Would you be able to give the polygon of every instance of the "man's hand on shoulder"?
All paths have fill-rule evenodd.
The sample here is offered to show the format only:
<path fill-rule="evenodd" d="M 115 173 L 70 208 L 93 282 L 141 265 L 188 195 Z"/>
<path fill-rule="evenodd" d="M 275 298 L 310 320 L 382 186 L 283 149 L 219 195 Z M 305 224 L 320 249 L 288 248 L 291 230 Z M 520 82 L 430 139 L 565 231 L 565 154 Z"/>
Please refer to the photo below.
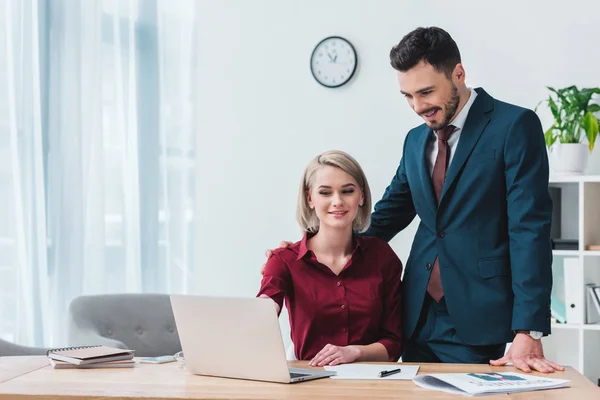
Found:
<path fill-rule="evenodd" d="M 551 373 L 555 371 L 564 371 L 564 368 L 545 358 L 543 351 L 543 347 L 541 340 L 537 340 L 524 333 L 518 333 L 515 337 L 511 346 L 506 354 L 501 358 L 497 360 L 491 360 L 490 364 L 494 366 L 503 366 L 510 362 L 517 368 L 524 372 L 530 373 L 533 370 L 545 373 Z"/>
<path fill-rule="evenodd" d="M 287 241 L 284 241 L 280 242 L 279 248 L 286 248 L 292 245 L 294 243 L 292 242 Z M 271 258 L 272 255 L 274 250 L 272 249 L 267 249 L 265 252 L 265 257 L 266 255 L 267 259 Z M 266 266 L 266 262 L 265 264 L 263 264 L 260 271 L 261 275 L 264 275 L 265 270 Z"/>

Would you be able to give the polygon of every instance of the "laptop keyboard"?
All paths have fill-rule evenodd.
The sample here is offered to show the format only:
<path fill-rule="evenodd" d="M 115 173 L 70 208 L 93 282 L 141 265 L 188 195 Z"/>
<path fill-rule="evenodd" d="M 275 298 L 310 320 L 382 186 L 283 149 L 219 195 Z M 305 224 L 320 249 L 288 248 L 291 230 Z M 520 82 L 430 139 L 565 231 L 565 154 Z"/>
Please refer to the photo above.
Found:
<path fill-rule="evenodd" d="M 309 376 L 309 374 L 297 373 L 295 373 L 291 372 L 290 375 L 292 379 L 302 377 Z"/>

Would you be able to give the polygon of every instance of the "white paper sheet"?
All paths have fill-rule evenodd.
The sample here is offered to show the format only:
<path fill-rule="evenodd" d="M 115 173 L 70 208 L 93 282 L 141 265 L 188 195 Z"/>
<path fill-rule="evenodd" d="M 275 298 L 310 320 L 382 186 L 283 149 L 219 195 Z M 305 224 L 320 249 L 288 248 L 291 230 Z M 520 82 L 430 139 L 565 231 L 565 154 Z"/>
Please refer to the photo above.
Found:
<path fill-rule="evenodd" d="M 412 380 L 414 383 L 424 388 L 471 396 L 501 393 L 511 393 L 564 387 L 569 385 L 569 380 L 554 379 L 543 376 L 537 376 L 528 374 L 504 372 L 502 373 L 464 373 L 430 374 L 420 375 Z"/>
<path fill-rule="evenodd" d="M 325 370 L 337 372 L 337 375 L 329 378 L 331 379 L 356 380 L 410 380 L 416 376 L 419 366 L 411 365 L 404 365 L 399 363 L 393 364 L 367 364 L 354 363 L 350 364 L 345 364 L 337 366 L 324 366 Z M 387 371 L 392 370 L 400 368 L 401 372 L 385 377 L 381 378 L 377 375 L 382 371 Z"/>

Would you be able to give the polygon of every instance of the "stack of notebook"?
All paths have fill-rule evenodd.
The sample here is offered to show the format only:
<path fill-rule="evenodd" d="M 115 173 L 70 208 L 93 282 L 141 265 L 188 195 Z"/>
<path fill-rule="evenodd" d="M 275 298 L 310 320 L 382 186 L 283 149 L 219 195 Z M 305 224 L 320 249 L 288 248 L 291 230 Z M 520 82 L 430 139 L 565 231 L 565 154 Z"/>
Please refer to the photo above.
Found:
<path fill-rule="evenodd" d="M 51 349 L 47 353 L 50 363 L 55 369 L 69 369 L 78 368 L 82 369 L 101 368 L 125 368 L 134 366 L 134 350 L 121 349 L 97 345 L 99 346 L 86 346 Z"/>

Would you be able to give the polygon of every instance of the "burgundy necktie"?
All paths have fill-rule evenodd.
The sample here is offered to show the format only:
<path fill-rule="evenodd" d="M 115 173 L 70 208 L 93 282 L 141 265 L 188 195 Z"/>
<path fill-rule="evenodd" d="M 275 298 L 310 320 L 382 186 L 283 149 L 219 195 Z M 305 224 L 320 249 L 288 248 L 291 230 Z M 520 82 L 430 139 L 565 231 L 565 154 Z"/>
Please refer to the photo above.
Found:
<path fill-rule="evenodd" d="M 438 151 L 433 170 L 432 180 L 437 200 L 439 202 L 444 184 L 445 179 L 450 157 L 450 148 L 448 144 L 448 140 L 456 128 L 452 125 L 448 125 L 448 126 L 437 131 Z M 427 291 L 436 302 L 440 301 L 444 295 L 440 274 L 438 257 L 436 256 L 430 276 L 427 288 Z"/>

